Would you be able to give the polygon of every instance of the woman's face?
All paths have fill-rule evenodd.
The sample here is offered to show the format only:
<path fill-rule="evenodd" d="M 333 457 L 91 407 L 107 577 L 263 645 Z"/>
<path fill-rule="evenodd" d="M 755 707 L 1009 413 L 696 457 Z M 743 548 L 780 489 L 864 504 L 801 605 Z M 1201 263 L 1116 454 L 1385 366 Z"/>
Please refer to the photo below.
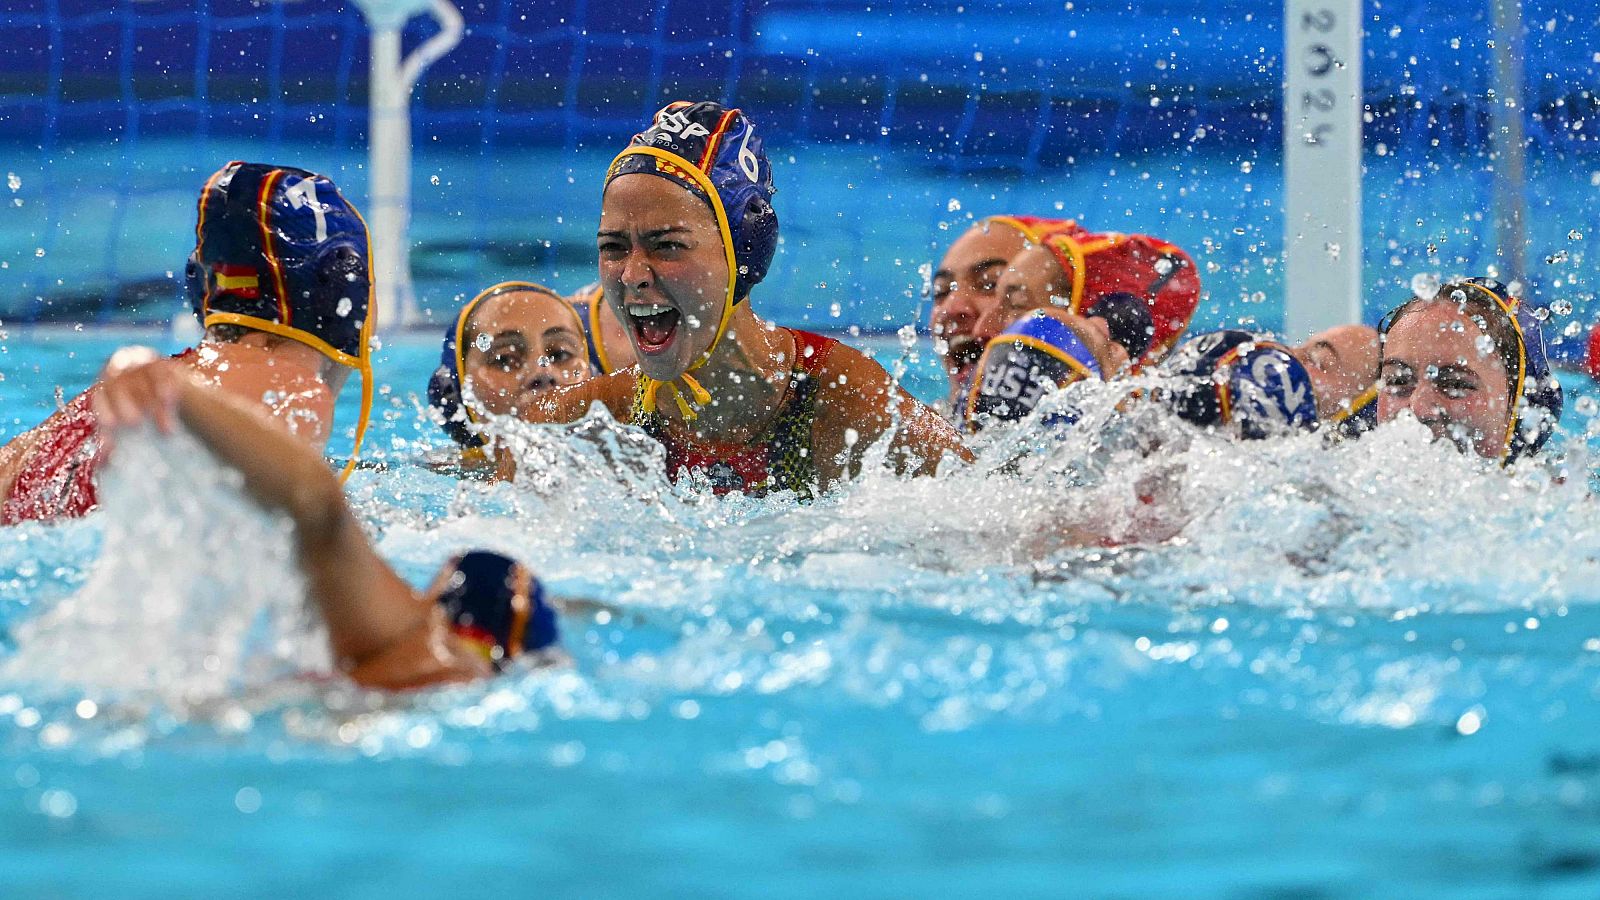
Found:
<path fill-rule="evenodd" d="M 574 313 L 564 300 L 536 291 L 519 291 L 486 298 L 473 310 L 463 335 L 466 386 L 478 406 L 497 415 L 517 415 L 530 397 L 555 388 L 581 383 L 590 376 L 586 342 Z"/>
<path fill-rule="evenodd" d="M 605 299 L 627 332 L 645 376 L 668 382 L 686 372 L 713 344 L 726 301 L 729 273 L 725 250 L 711 208 L 685 188 L 665 178 L 643 172 L 616 177 L 606 190 L 598 236 L 599 277 Z"/>
<path fill-rule="evenodd" d="M 1406 410 L 1430 428 L 1436 438 L 1447 438 L 1463 450 L 1470 450 L 1485 458 L 1497 459 L 1504 453 L 1511 412 L 1507 374 L 1485 325 L 1447 300 L 1429 302 L 1400 319 L 1388 333 L 1383 348 L 1379 372 L 1378 420 L 1387 423 Z"/>

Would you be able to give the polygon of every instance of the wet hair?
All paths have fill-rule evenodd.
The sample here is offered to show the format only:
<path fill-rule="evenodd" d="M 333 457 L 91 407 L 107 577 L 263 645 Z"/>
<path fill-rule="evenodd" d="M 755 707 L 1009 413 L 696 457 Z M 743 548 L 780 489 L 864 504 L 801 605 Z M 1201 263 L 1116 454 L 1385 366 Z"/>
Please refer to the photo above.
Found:
<path fill-rule="evenodd" d="M 1469 280 L 1448 283 L 1442 286 L 1434 297 L 1426 298 L 1415 296 L 1389 313 L 1379 325 L 1380 365 L 1389 332 L 1409 315 L 1432 303 L 1452 303 L 1464 315 L 1480 326 L 1493 342 L 1496 354 L 1506 375 L 1508 396 L 1515 404 L 1519 369 L 1523 368 L 1524 353 L 1523 342 L 1512 316 L 1490 293 L 1495 287 Z"/>

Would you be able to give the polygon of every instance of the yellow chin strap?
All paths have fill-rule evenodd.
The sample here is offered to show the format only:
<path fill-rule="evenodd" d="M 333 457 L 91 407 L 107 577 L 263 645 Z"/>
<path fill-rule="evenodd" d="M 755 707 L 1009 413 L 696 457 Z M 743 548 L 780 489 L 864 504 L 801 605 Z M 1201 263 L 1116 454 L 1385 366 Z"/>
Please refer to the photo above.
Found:
<path fill-rule="evenodd" d="M 1504 298 L 1494 291 L 1477 282 L 1465 281 L 1458 286 L 1474 288 L 1491 299 L 1495 305 L 1509 320 L 1518 345 L 1518 367 L 1513 380 L 1510 401 L 1510 413 L 1500 458 L 1503 464 L 1508 462 L 1516 433 L 1520 423 L 1522 411 L 1525 405 L 1523 394 L 1525 383 L 1528 357 L 1526 339 L 1515 311 L 1518 301 L 1514 298 Z"/>
<path fill-rule="evenodd" d="M 714 338 L 702 355 L 674 380 L 662 381 L 643 375 L 642 408 L 645 413 L 656 413 L 658 408 L 658 395 L 662 389 L 669 389 L 680 413 L 686 422 L 698 418 L 698 409 L 710 403 L 711 395 L 690 373 L 706 364 L 725 335 L 735 308 L 734 298 L 738 273 L 731 230 L 721 198 L 707 175 L 683 157 L 655 147 L 645 146 L 632 146 L 621 152 L 613 161 L 607 171 L 614 170 L 620 161 L 629 156 L 649 156 L 655 159 L 656 171 L 681 182 L 689 182 L 700 188 L 708 199 L 715 217 L 725 253 L 728 273 L 728 282 L 722 313 Z"/>

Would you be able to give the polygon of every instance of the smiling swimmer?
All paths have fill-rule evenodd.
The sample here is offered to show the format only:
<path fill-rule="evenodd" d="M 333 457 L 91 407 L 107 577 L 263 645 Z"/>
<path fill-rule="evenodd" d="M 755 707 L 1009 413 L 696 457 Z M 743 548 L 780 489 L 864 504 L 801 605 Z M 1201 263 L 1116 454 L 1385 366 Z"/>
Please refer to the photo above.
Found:
<path fill-rule="evenodd" d="M 154 360 L 109 369 L 96 400 L 100 428 L 109 436 L 150 422 L 166 434 L 183 425 L 224 464 L 241 474 L 244 489 L 261 507 L 287 514 L 293 525 L 294 561 L 305 577 L 308 595 L 326 625 L 337 669 L 362 687 L 401 690 L 488 677 L 520 658 L 536 666 L 560 660 L 557 619 L 537 579 L 527 568 L 504 556 L 480 550 L 447 561 L 426 593 L 417 593 L 378 555 L 346 502 L 337 479 L 316 451 L 272 422 L 259 405 L 211 388 L 180 360 Z"/>
<path fill-rule="evenodd" d="M 1044 234 L 1038 242 L 1031 242 L 1012 258 L 1000 279 L 997 300 L 972 328 L 973 335 L 985 344 L 1024 314 L 1036 309 L 1057 309 L 1082 316 L 1090 314 L 1106 297 L 1133 298 L 1146 305 L 1145 313 L 1127 325 L 1145 328 L 1144 335 L 1123 335 L 1120 340 L 1130 351 L 1130 372 L 1161 359 L 1184 333 L 1197 307 L 1201 288 L 1195 265 L 1186 253 L 1168 242 L 1145 235 L 1104 233 L 1062 229 Z M 1104 311 L 1101 316 L 1116 324 L 1126 311 Z"/>
<path fill-rule="evenodd" d="M 374 312 L 367 228 L 360 216 L 329 179 L 301 169 L 234 161 L 209 177 L 199 197 L 195 248 L 187 265 L 187 290 L 195 314 L 205 331 L 199 344 L 176 358 L 214 388 L 262 405 L 285 428 L 320 451 L 332 433 L 335 401 L 351 369 L 362 374 L 362 401 L 347 473 L 355 465 L 369 417 L 372 390 L 369 344 Z M 97 505 L 95 480 L 103 455 L 96 427 L 96 383 L 42 423 L 0 449 L 0 524 L 82 516 Z"/>
<path fill-rule="evenodd" d="M 1531 307 L 1492 279 L 1473 278 L 1444 285 L 1433 298 L 1414 297 L 1387 314 L 1379 328 L 1382 336 L 1377 414 L 1380 424 L 1408 414 L 1426 425 L 1437 439 L 1447 439 L 1463 451 L 1508 464 L 1539 452 L 1551 436 L 1563 408 L 1563 392 L 1549 365 L 1540 324 Z"/>
<path fill-rule="evenodd" d="M 533 283 L 512 281 L 490 286 L 464 305 L 446 331 L 439 364 L 429 381 L 428 398 L 444 431 L 463 448 L 462 463 L 470 468 L 486 467 L 490 462 L 483 452 L 484 439 L 478 431 L 479 418 L 485 414 L 518 416 L 538 394 L 584 382 L 595 374 L 587 353 L 584 324 L 580 315 L 565 299 L 548 288 Z"/>
<path fill-rule="evenodd" d="M 607 169 L 598 237 L 599 275 L 604 298 L 627 329 L 639 366 L 541 396 L 521 416 L 533 422 L 571 422 L 582 416 L 593 401 L 601 401 L 618 420 L 640 426 L 665 446 L 669 478 L 694 472 L 716 493 L 791 490 L 805 497 L 859 471 L 869 446 L 890 434 L 888 462 L 897 470 L 932 474 L 946 452 L 969 458 L 952 427 L 893 383 L 882 367 L 854 349 L 826 337 L 769 324 L 752 311 L 751 290 L 765 275 L 777 245 L 778 219 L 771 205 L 773 173 L 753 124 L 739 111 L 710 102 L 677 102 L 664 107 Z"/>
<path fill-rule="evenodd" d="M 1049 234 L 1084 231 L 1072 220 L 1019 215 L 999 215 L 984 218 L 965 231 L 946 251 L 932 277 L 929 327 L 950 386 L 945 405 L 954 420 L 964 409 L 978 360 L 986 346 L 974 331 L 1000 300 L 1000 282 L 1012 259 L 1026 247 L 1041 243 Z"/>

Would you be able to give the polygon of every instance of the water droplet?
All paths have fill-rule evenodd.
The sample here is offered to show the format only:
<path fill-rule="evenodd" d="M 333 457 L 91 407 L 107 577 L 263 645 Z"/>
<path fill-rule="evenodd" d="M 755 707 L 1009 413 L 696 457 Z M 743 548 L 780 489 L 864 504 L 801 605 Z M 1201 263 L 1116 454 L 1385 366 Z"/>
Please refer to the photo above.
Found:
<path fill-rule="evenodd" d="M 260 810 L 262 802 L 260 792 L 252 787 L 244 787 L 237 792 L 234 799 L 235 806 L 241 813 L 252 814 Z"/>
<path fill-rule="evenodd" d="M 12 172 L 7 174 L 7 184 L 11 191 L 15 192 L 19 191 L 22 185 L 22 180 L 16 173 Z"/>
<path fill-rule="evenodd" d="M 440 177 L 436 174 L 430 177 L 430 183 L 436 186 L 440 184 Z"/>
<path fill-rule="evenodd" d="M 1416 297 L 1426 300 L 1430 300 L 1437 296 L 1440 288 L 1440 276 L 1436 273 L 1416 273 L 1411 280 L 1411 290 Z"/>
<path fill-rule="evenodd" d="M 1557 315 L 1564 316 L 1570 315 L 1573 310 L 1573 305 L 1569 300 L 1563 299 L 1558 299 L 1550 304 L 1550 311 Z"/>
<path fill-rule="evenodd" d="M 341 297 L 336 306 L 336 314 L 340 317 L 348 317 L 353 308 L 353 303 L 351 299 L 347 297 Z"/>
<path fill-rule="evenodd" d="M 1583 236 L 1580 230 L 1576 229 L 1571 229 L 1567 234 L 1567 239 L 1575 241 L 1581 240 Z"/>
<path fill-rule="evenodd" d="M 41 812 L 51 818 L 62 819 L 70 818 L 77 813 L 78 804 L 74 795 L 67 791 L 58 789 L 52 789 L 44 792 L 40 797 L 39 803 Z"/>
<path fill-rule="evenodd" d="M 960 201 L 955 198 L 951 198 L 947 204 L 947 212 L 956 212 L 962 209 Z"/>
<path fill-rule="evenodd" d="M 1494 339 L 1487 334 L 1480 334 L 1474 341 L 1474 346 L 1481 355 L 1486 356 L 1493 354 L 1495 349 Z"/>
<path fill-rule="evenodd" d="M 897 334 L 900 345 L 905 349 L 910 349 L 916 344 L 917 338 L 916 330 L 915 326 L 907 324 L 898 329 Z"/>
<path fill-rule="evenodd" d="M 474 338 L 473 346 L 481 352 L 487 352 L 490 348 L 492 344 L 492 337 L 486 333 L 481 333 Z"/>

